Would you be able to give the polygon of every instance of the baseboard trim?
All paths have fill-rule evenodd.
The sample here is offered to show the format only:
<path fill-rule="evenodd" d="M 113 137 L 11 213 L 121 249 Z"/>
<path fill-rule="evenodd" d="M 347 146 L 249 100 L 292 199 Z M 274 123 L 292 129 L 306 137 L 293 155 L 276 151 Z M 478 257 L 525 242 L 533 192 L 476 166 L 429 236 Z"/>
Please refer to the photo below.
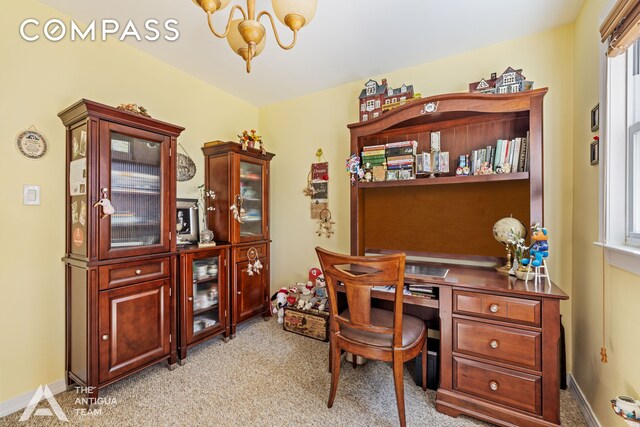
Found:
<path fill-rule="evenodd" d="M 586 423 L 588 427 L 602 427 L 585 396 L 572 374 L 567 373 L 567 378 L 568 388 L 570 392 L 575 398 L 582 413 L 585 419 Z"/>
<path fill-rule="evenodd" d="M 0 417 L 4 417 L 18 411 L 22 410 L 27 407 L 35 391 L 34 390 L 1 402 L 0 403 Z M 66 390 L 66 384 L 64 379 L 60 379 L 49 384 L 47 384 L 52 394 L 56 395 Z"/>

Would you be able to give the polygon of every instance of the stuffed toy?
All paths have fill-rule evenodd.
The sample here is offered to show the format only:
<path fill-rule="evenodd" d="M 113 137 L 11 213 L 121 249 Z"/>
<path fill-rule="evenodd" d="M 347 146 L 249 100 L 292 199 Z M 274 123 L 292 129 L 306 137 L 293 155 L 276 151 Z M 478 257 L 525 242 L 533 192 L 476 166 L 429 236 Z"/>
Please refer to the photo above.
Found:
<path fill-rule="evenodd" d="M 276 304 L 273 308 L 273 314 L 277 314 L 278 318 L 278 323 L 282 324 L 284 316 L 284 308 L 289 304 L 287 299 L 289 292 L 287 288 L 283 287 L 272 296 L 271 301 L 276 300 Z"/>
<path fill-rule="evenodd" d="M 530 249 L 530 258 L 525 258 L 521 260 L 522 265 L 527 266 L 531 262 L 532 267 L 539 267 L 543 264 L 544 258 L 548 258 L 548 250 L 549 250 L 547 230 L 546 228 L 537 228 L 532 234 L 532 239 L 534 242 Z"/>
<path fill-rule="evenodd" d="M 304 308 L 313 297 L 313 296 L 311 291 L 305 287 L 302 292 L 302 295 L 299 297 L 297 306 L 295 307 L 298 309 L 304 309 Z"/>

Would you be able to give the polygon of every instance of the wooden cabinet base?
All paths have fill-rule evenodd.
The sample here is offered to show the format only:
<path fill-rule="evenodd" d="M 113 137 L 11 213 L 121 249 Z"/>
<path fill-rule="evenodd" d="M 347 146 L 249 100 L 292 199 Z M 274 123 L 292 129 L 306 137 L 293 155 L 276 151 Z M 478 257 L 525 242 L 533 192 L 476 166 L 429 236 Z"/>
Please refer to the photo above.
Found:
<path fill-rule="evenodd" d="M 437 392 L 436 402 L 435 406 L 437 411 L 450 416 L 457 417 L 460 415 L 466 415 L 478 419 L 486 421 L 499 426 L 511 427 L 515 425 L 522 427 L 538 427 L 542 426 L 547 427 L 560 426 L 560 423 L 549 422 L 540 417 L 498 405 L 460 393 L 439 389 Z"/>

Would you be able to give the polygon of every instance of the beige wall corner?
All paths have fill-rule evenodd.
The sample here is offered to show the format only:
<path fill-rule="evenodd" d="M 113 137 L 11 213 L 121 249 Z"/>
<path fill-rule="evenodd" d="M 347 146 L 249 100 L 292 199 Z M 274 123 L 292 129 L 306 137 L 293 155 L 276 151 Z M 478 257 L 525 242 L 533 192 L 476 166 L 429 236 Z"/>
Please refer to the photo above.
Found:
<path fill-rule="evenodd" d="M 605 344 L 608 351 L 608 364 L 600 363 L 600 348 L 602 344 L 602 298 L 603 258 L 602 249 L 592 244 L 598 240 L 599 182 L 599 166 L 592 166 L 589 162 L 589 145 L 595 133 L 591 132 L 589 123 L 590 111 L 599 102 L 599 18 L 608 2 L 604 0 L 587 0 L 584 4 L 575 23 L 574 105 L 573 190 L 573 279 L 574 283 L 571 302 L 573 321 L 573 346 L 574 352 L 573 375 L 598 419 L 604 426 L 617 425 L 621 422 L 611 409 L 610 400 L 620 394 L 640 396 L 640 371 L 637 367 L 637 361 L 640 350 L 637 329 L 640 322 L 638 303 L 640 299 L 640 277 L 613 267 L 605 266 L 607 282 L 605 317 L 607 323 Z"/>

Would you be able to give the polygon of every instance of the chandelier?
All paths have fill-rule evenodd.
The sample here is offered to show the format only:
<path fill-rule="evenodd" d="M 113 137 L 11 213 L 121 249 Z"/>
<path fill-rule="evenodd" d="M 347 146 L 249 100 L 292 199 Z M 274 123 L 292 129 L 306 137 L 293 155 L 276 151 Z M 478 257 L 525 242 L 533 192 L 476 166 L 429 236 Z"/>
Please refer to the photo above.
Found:
<path fill-rule="evenodd" d="M 282 49 L 287 50 L 293 48 L 297 40 L 297 34 L 300 29 L 311 22 L 315 14 L 317 6 L 317 0 L 272 0 L 272 4 L 276 17 L 293 32 L 293 40 L 289 45 L 285 45 L 281 41 L 272 16 L 268 11 L 260 11 L 256 17 L 255 6 L 255 0 L 247 0 L 246 12 L 240 5 L 234 5 L 231 9 L 224 33 L 219 33 L 214 29 L 211 18 L 214 13 L 223 9 L 229 4 L 231 0 L 191 0 L 207 13 L 208 24 L 211 31 L 216 37 L 226 38 L 232 50 L 245 60 L 247 73 L 251 72 L 251 60 L 260 54 L 264 49 L 266 41 L 265 33 L 265 27 L 259 22 L 263 16 L 267 16 L 272 27 L 276 41 Z M 243 19 L 233 19 L 237 10 L 241 13 Z"/>

